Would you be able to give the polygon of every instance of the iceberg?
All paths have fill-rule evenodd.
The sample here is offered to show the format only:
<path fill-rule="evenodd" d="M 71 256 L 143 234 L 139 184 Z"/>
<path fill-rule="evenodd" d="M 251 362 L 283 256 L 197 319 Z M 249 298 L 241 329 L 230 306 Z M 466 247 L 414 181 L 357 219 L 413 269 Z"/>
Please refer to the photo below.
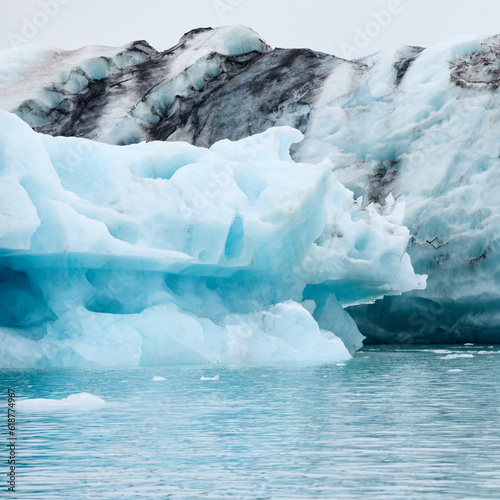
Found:
<path fill-rule="evenodd" d="M 336 179 L 355 194 L 363 210 L 401 211 L 397 224 L 406 226 L 411 231 L 408 252 L 417 274 L 429 276 L 427 289 L 419 287 L 399 295 L 386 294 L 370 305 L 362 295 L 356 300 L 354 284 L 348 298 L 344 287 L 335 300 L 317 282 L 307 283 L 301 300 L 295 293 L 289 296 L 314 316 L 321 329 L 331 330 L 330 324 L 344 317 L 344 342 L 351 352 L 359 342 L 358 328 L 370 343 L 498 343 L 500 339 L 500 289 L 498 233 L 500 229 L 498 128 L 500 97 L 500 37 L 459 36 L 429 48 L 400 46 L 352 61 L 306 49 L 271 48 L 250 28 L 231 26 L 214 29 L 197 29 L 185 34 L 174 48 L 159 52 L 142 40 L 119 48 L 87 47 L 73 52 L 40 47 L 23 47 L 0 52 L 0 108 L 15 114 L 37 131 L 55 136 L 78 136 L 113 145 L 129 145 L 146 141 L 181 141 L 206 149 L 225 139 L 236 141 L 279 127 L 291 127 L 303 133 L 303 141 L 291 143 L 290 154 L 295 163 L 317 165 L 330 159 Z M 23 226 L 37 219 L 29 206 L 12 216 L 9 238 L 27 238 Z M 250 199 L 258 196 L 265 180 L 249 182 L 243 173 L 235 175 Z M 141 175 L 169 175 L 169 171 L 151 161 Z M 200 205 L 213 198 L 201 189 L 197 199 Z M 232 234 L 237 242 L 241 220 L 235 218 Z M 13 185 L 11 197 L 24 195 Z M 240 251 L 237 244 L 229 253 Z"/>
<path fill-rule="evenodd" d="M 411 234 L 401 223 L 405 208 L 388 197 L 383 207 L 372 203 L 365 207 L 335 177 L 329 159 L 316 164 L 293 162 L 289 147 L 303 139 L 303 134 L 289 127 L 278 127 L 236 142 L 222 140 L 208 149 L 181 142 L 147 142 L 125 146 L 109 145 L 82 138 L 54 137 L 37 133 L 14 114 L 0 110 L 0 367 L 107 366 L 238 363 L 313 362 L 346 361 L 364 338 L 344 308 L 425 287 L 425 276 L 415 274 L 406 249 Z"/>

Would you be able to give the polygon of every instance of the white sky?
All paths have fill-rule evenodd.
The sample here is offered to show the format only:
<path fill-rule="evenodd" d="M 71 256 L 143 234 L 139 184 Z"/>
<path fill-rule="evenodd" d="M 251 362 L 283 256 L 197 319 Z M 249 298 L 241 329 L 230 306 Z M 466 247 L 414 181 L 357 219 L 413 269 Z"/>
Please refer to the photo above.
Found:
<path fill-rule="evenodd" d="M 69 49 L 73 49 L 90 44 L 120 46 L 134 40 L 144 39 L 159 50 L 174 46 L 183 34 L 193 28 L 234 24 L 241 24 L 254 28 L 269 45 L 281 47 L 306 47 L 346 57 L 352 55 L 346 52 L 355 48 L 360 50 L 353 56 L 358 56 L 401 44 L 428 46 L 459 34 L 491 35 L 500 33 L 500 0 L 250 0 L 0 0 L 0 49 L 9 48 L 13 43 L 25 41 Z M 376 20 L 373 14 L 390 8 L 394 13 Z M 43 6 L 50 11 L 50 15 L 44 13 Z"/>

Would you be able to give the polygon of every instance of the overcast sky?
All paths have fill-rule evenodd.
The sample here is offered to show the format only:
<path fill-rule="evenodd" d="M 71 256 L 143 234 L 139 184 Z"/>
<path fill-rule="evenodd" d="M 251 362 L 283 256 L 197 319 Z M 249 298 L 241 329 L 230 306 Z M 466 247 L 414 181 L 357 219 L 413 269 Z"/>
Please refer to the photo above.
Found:
<path fill-rule="evenodd" d="M 1 0 L 0 31 L 0 49 L 27 42 L 72 49 L 91 44 L 119 46 L 134 40 L 145 39 L 157 49 L 165 49 L 174 45 L 183 34 L 193 28 L 234 24 L 241 24 L 254 28 L 269 45 L 281 47 L 306 47 L 346 57 L 363 55 L 401 44 L 428 46 L 458 34 L 478 34 L 491 35 L 500 33 L 500 0 L 342 0 L 101 0 Z"/>

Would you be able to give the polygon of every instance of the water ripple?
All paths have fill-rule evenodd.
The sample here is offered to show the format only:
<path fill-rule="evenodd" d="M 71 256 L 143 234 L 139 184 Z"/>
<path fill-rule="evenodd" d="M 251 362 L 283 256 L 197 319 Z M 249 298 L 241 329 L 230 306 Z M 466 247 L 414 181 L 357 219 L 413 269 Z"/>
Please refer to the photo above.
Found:
<path fill-rule="evenodd" d="M 367 348 L 345 366 L 218 367 L 219 380 L 199 381 L 211 370 L 197 367 L 120 370 L 63 370 L 0 372 L 1 386 L 15 388 L 18 398 L 62 398 L 87 391 L 105 400 L 105 404 L 83 411 L 62 407 L 49 413 L 29 406 L 17 413 L 18 491 L 29 499 L 214 499 L 237 498 L 260 499 L 338 499 L 497 498 L 500 490 L 500 438 L 499 357 L 480 354 L 500 352 L 484 346 L 446 347 L 442 349 Z M 166 378 L 161 384 L 152 381 L 153 376 Z M 1 437 L 3 444 L 8 439 L 3 425 Z M 466 353 L 473 357 L 442 356 Z"/>

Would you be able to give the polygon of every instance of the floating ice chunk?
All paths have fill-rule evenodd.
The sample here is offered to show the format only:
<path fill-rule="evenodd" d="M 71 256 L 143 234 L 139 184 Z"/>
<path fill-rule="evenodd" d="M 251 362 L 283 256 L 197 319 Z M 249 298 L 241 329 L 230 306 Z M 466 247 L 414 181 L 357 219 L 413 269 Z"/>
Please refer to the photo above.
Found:
<path fill-rule="evenodd" d="M 461 369 L 449 369 L 448 372 L 451 373 L 458 373 L 464 371 Z"/>
<path fill-rule="evenodd" d="M 337 366 L 341 367 L 346 366 L 346 363 L 336 363 L 336 367 Z"/>
<path fill-rule="evenodd" d="M 37 399 L 25 399 L 17 401 L 17 406 L 20 410 L 35 411 L 69 410 L 89 410 L 96 409 L 103 406 L 106 402 L 98 396 L 84 392 L 82 393 L 72 394 L 66 398 L 58 399 L 47 399 L 43 398 Z"/>
<path fill-rule="evenodd" d="M 442 359 L 450 359 L 467 358 L 472 358 L 475 356 L 472 354 L 447 354 L 449 355 L 439 358 Z"/>
<path fill-rule="evenodd" d="M 166 378 L 159 376 L 154 376 L 151 380 L 155 382 L 166 381 Z"/>
<path fill-rule="evenodd" d="M 205 381 L 210 381 L 210 380 L 214 381 L 218 381 L 219 379 L 219 374 L 216 375 L 212 377 L 201 376 L 200 380 Z"/>

